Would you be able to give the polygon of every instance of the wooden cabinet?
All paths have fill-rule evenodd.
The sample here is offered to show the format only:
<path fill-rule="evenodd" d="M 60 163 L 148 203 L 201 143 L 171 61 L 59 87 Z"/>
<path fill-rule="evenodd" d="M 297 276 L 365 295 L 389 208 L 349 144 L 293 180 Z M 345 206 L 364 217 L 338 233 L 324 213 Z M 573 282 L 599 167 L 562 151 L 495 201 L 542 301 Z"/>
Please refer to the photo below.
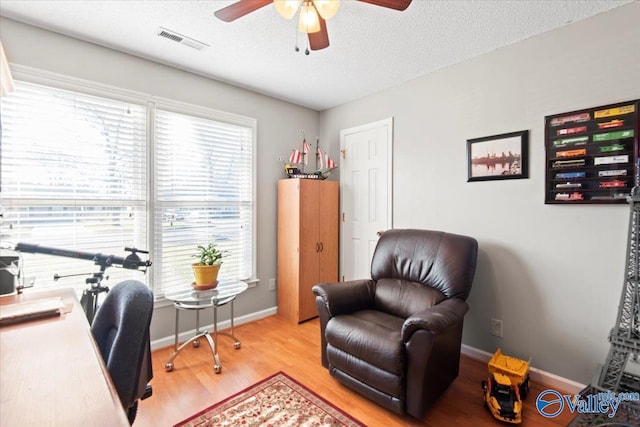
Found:
<path fill-rule="evenodd" d="M 323 282 L 336 282 L 338 278 L 339 187 L 337 182 L 308 179 L 283 179 L 278 182 L 278 222 L 277 263 L 278 313 L 290 321 L 297 323 L 310 319 L 318 315 L 313 294 L 311 289 L 315 284 Z"/>

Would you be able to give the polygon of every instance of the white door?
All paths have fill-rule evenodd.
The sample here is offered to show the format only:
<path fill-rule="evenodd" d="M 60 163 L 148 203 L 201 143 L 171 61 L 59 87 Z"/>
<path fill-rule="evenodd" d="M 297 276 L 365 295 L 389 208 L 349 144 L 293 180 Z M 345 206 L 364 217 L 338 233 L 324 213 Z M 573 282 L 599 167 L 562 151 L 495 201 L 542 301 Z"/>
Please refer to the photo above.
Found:
<path fill-rule="evenodd" d="M 340 135 L 341 153 L 340 191 L 341 203 L 340 276 L 342 281 L 370 278 L 371 259 L 378 239 L 378 232 L 392 228 L 392 150 L 393 122 L 390 118 L 378 122 L 343 130 Z"/>

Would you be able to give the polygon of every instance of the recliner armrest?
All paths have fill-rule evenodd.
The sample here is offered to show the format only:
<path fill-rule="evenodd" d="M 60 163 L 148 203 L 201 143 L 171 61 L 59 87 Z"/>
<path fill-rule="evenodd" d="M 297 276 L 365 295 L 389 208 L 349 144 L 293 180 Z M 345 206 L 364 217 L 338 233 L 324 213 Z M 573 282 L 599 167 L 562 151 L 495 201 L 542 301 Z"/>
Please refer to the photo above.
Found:
<path fill-rule="evenodd" d="M 312 289 L 313 293 L 323 301 L 331 318 L 332 317 L 340 314 L 344 314 L 365 309 L 372 306 L 374 299 L 374 282 L 371 280 L 355 280 L 351 281 L 336 283 L 326 283 L 316 284 Z"/>
<path fill-rule="evenodd" d="M 461 322 L 468 309 L 468 305 L 465 301 L 455 298 L 451 298 L 413 315 L 405 320 L 402 329 L 402 338 L 404 342 L 408 342 L 412 334 L 417 330 L 422 329 L 436 335 L 459 322 Z"/>

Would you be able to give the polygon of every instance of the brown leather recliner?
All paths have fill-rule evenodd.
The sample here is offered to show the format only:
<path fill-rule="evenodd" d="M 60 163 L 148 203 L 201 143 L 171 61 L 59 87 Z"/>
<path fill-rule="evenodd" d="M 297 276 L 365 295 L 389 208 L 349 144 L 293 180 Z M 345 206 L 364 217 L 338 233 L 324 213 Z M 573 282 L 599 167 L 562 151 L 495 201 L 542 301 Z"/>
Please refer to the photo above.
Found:
<path fill-rule="evenodd" d="M 320 319 L 322 363 L 337 380 L 378 404 L 395 412 L 421 418 L 426 410 L 445 390 L 458 375 L 463 318 L 469 307 L 465 301 L 469 294 L 476 268 L 477 241 L 469 237 L 436 231 L 408 230 L 388 230 L 379 239 L 372 261 L 370 280 L 355 280 L 347 282 L 318 284 L 313 287 Z"/>

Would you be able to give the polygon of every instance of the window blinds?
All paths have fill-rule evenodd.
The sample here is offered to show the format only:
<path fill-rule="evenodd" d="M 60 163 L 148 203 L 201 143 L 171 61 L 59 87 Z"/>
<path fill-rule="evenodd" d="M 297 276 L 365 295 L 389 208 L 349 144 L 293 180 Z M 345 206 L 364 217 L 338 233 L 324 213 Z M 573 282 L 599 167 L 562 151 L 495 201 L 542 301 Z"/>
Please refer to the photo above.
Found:
<path fill-rule="evenodd" d="M 17 81 L 15 93 L 1 99 L 2 119 L 0 200 L 3 217 L 0 221 L 0 241 L 4 249 L 23 242 L 66 249 L 123 256 L 126 245 L 151 250 L 151 274 L 146 276 L 136 271 L 110 268 L 108 285 L 128 278 L 150 282 L 157 297 L 161 297 L 165 289 L 193 281 L 191 266 L 196 247 L 214 240 L 227 254 L 219 278 L 249 279 L 254 277 L 254 145 L 255 121 L 209 110 L 195 112 L 183 107 L 156 108 L 156 103 L 131 103 L 95 96 Z M 97 272 L 97 267 L 86 261 L 40 254 L 23 254 L 23 277 L 35 280 L 36 286 L 57 285 L 52 276 Z M 76 286 L 78 290 L 86 288 L 84 275 L 62 279 L 59 285 Z"/>
<path fill-rule="evenodd" d="M 145 247 L 147 243 L 146 226 L 146 107 L 17 81 L 16 91 L 2 99 L 1 180 L 0 191 L 3 215 L 0 232 L 3 247 L 13 247 L 18 241 L 66 249 L 123 256 L 125 246 Z M 75 286 L 80 289 L 85 287 L 85 275 L 61 279 L 59 284 L 53 281 L 54 274 L 66 275 L 97 272 L 99 268 L 86 261 L 44 255 L 24 254 L 22 275 L 37 286 Z M 111 284 L 128 277 L 145 281 L 143 274 L 124 270 L 110 269 Z"/>
<path fill-rule="evenodd" d="M 153 274 L 160 275 L 163 289 L 193 281 L 191 264 L 198 260 L 193 257 L 197 246 L 215 242 L 220 250 L 227 251 L 228 256 L 224 259 L 219 278 L 249 279 L 253 274 L 253 229 L 253 129 L 200 117 L 157 109 L 155 117 L 154 181 L 155 185 L 154 252 L 160 264 Z"/>

